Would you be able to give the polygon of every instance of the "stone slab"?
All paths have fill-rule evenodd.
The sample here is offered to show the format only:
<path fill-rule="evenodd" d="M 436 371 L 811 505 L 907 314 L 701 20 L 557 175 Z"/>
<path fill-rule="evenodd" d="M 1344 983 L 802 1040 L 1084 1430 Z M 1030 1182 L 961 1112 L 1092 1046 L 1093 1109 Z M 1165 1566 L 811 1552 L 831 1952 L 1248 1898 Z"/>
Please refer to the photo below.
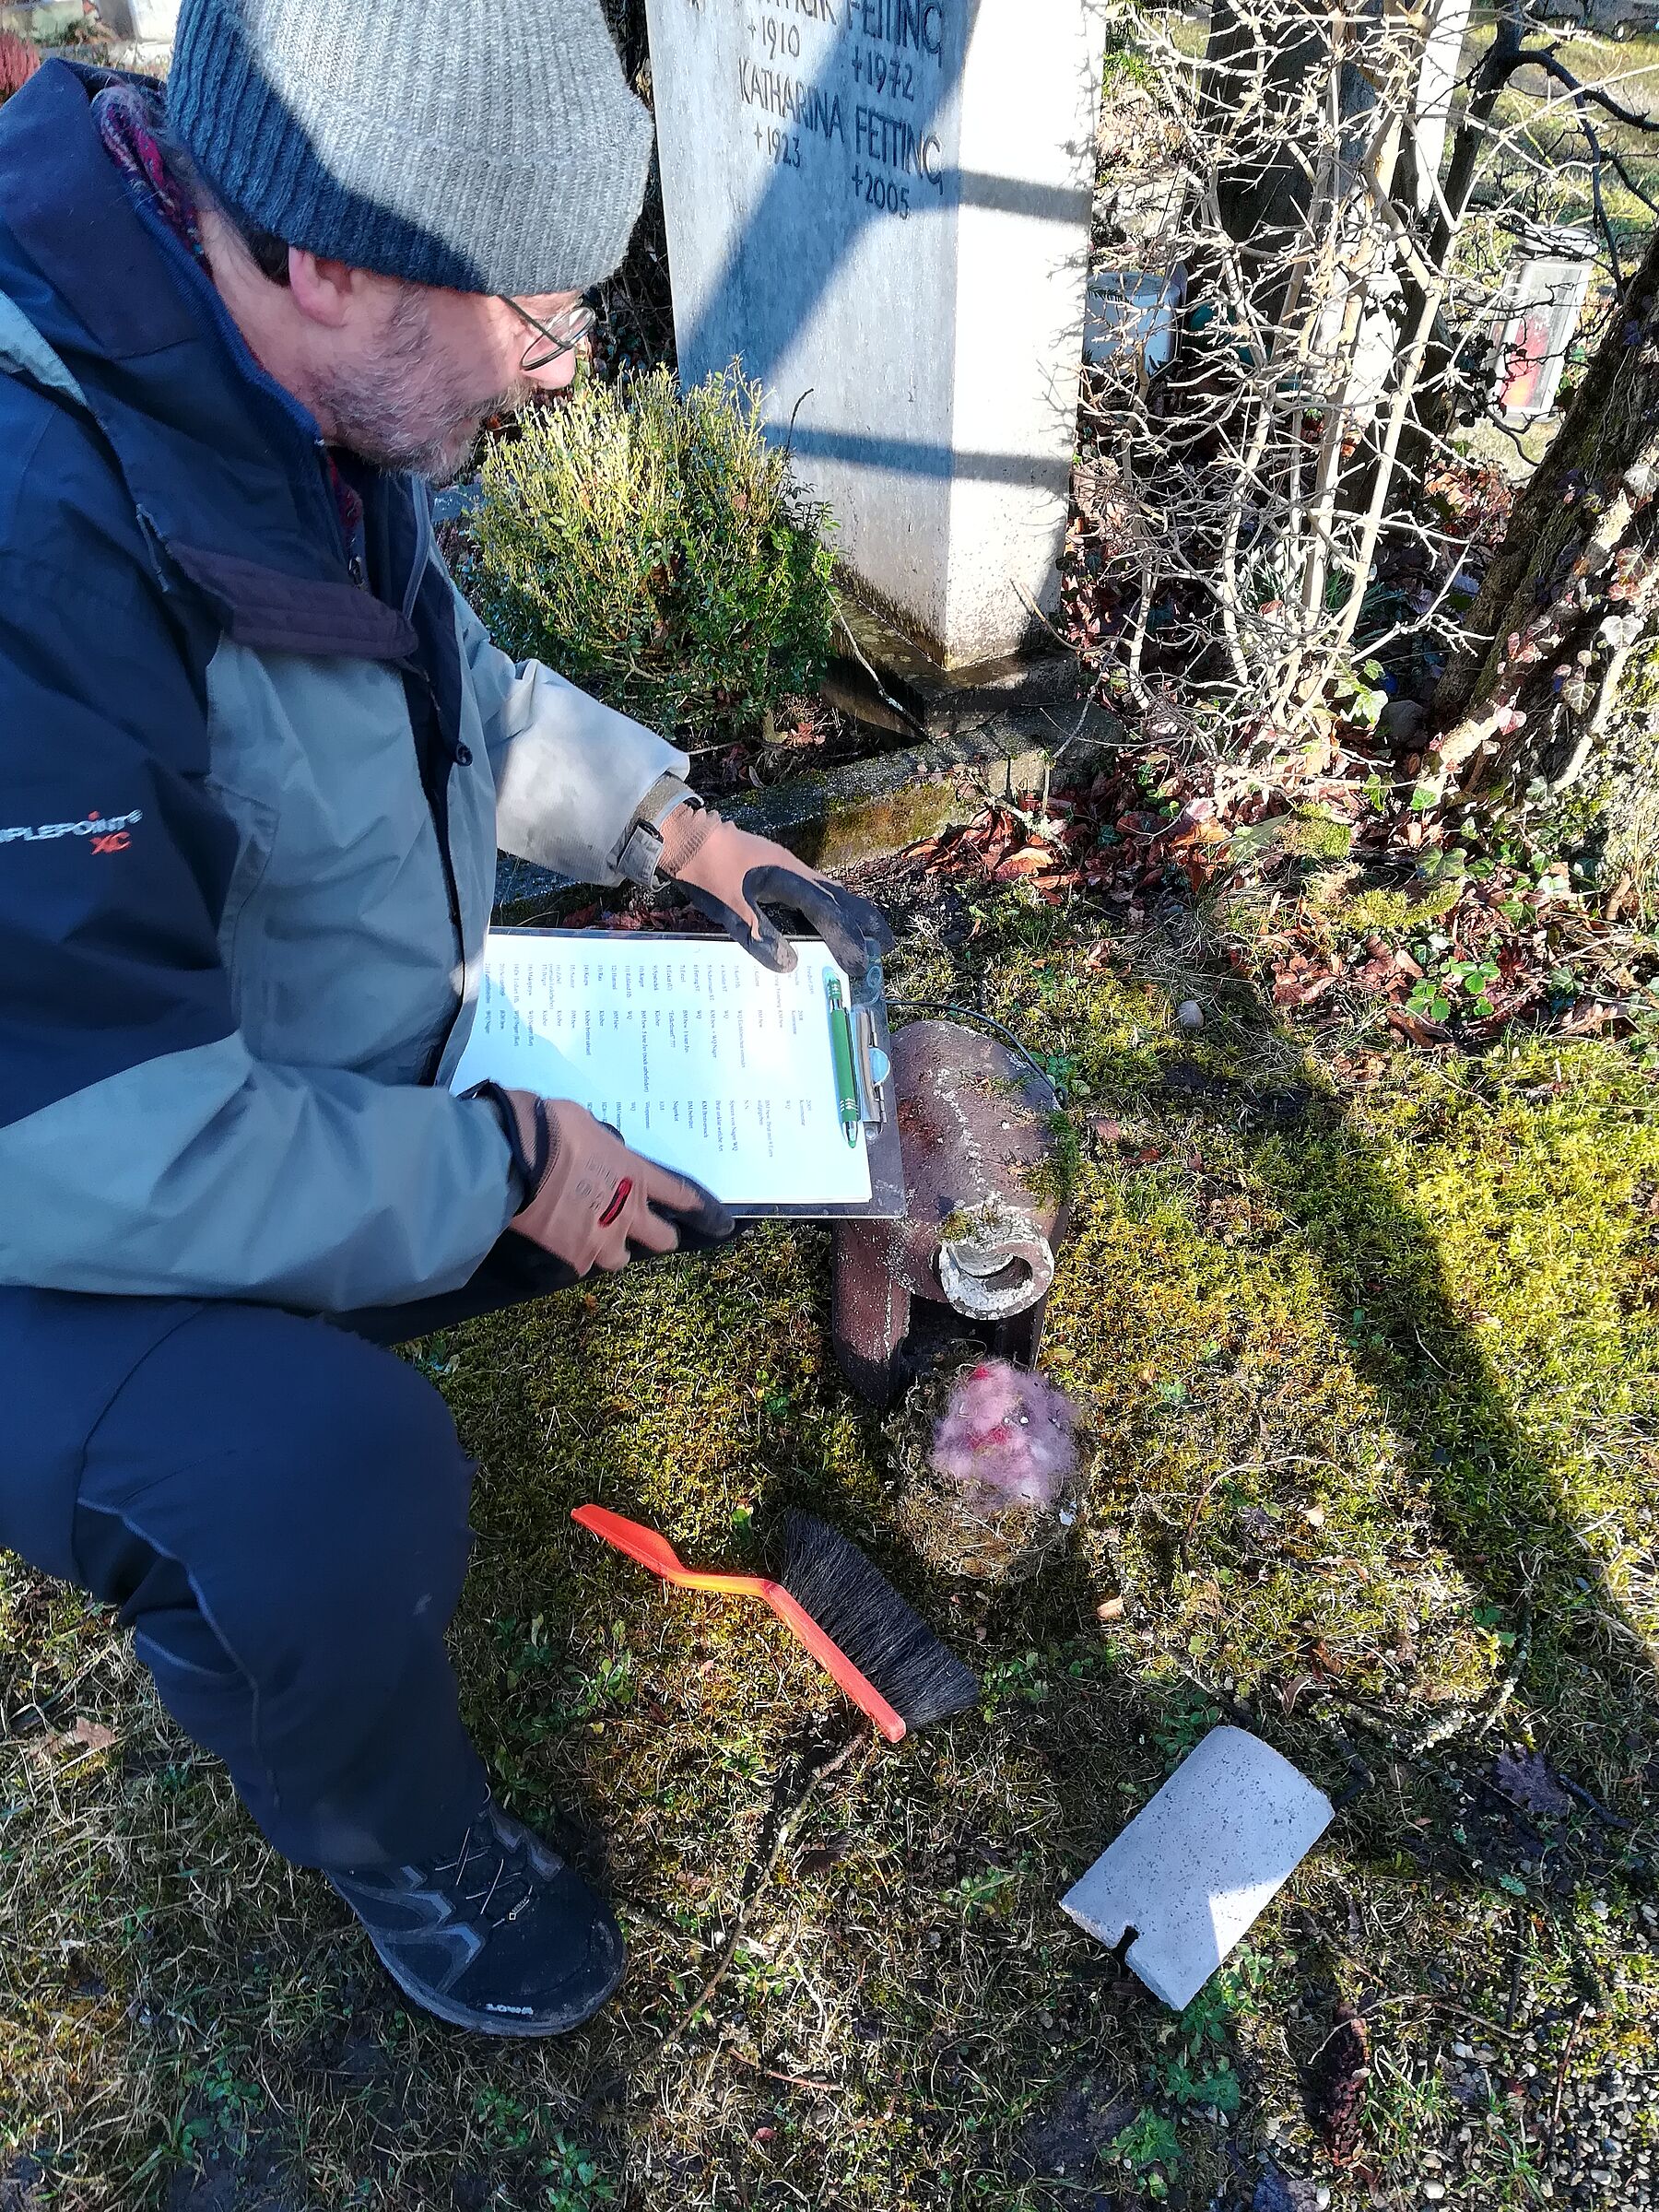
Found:
<path fill-rule="evenodd" d="M 815 865 L 833 870 L 885 855 L 975 815 L 989 798 L 1015 796 L 1039 790 L 1058 747 L 1075 730 L 1075 717 L 1021 714 L 880 754 L 816 776 L 798 778 L 738 798 L 721 798 L 719 811 L 752 832 L 776 840 Z M 504 854 L 498 860 L 497 907 L 544 899 L 571 887 L 548 871 Z M 1084 747 L 1116 741 L 1121 725 L 1096 708 L 1076 743 Z"/>
<path fill-rule="evenodd" d="M 1473 0 L 1429 0 L 1427 30 L 1419 67 L 1416 98 L 1415 154 L 1418 204 L 1428 215 L 1435 205 L 1434 186 L 1441 165 L 1453 97 L 1462 69 L 1462 56 Z"/>
<path fill-rule="evenodd" d="M 81 29 L 86 19 L 79 0 L 18 0 L 16 5 L 0 5 L 0 29 L 8 30 L 40 44 L 50 44 Z"/>
<path fill-rule="evenodd" d="M 975 665 L 1022 650 L 1038 629 L 1031 606 L 1052 607 L 1074 444 L 1105 8 L 1099 0 L 646 0 L 680 375 L 690 385 L 738 359 L 763 388 L 768 418 L 804 479 L 837 516 L 837 552 L 868 600 L 944 668 Z"/>
<path fill-rule="evenodd" d="M 774 839 L 819 868 L 832 870 L 888 854 L 977 814 L 989 797 L 1009 797 L 1040 787 L 1052 753 L 1023 727 L 991 724 L 850 764 L 818 777 L 794 780 L 735 802 L 723 800 L 720 809 L 754 833 Z"/>
<path fill-rule="evenodd" d="M 1329 1824 L 1335 1812 L 1325 1794 L 1266 1743 L 1236 1727 L 1220 1726 L 1208 1733 L 1171 1778 L 1061 1900 L 1063 1909 L 1098 1940 L 1113 1949 L 1135 1929 L 1124 1960 L 1155 1994 L 1177 2011 L 1184 2008 L 1220 1965 Z"/>
<path fill-rule="evenodd" d="M 100 0 L 100 16 L 115 36 L 151 50 L 171 49 L 176 31 L 180 0 Z"/>
<path fill-rule="evenodd" d="M 460 482 L 448 485 L 434 493 L 432 504 L 432 521 L 438 525 L 463 520 L 477 511 L 485 503 L 481 480 L 476 476 Z"/>
<path fill-rule="evenodd" d="M 1186 286 L 1184 265 L 1167 269 L 1100 268 L 1089 275 L 1084 334 L 1085 359 L 1094 366 L 1124 360 L 1148 378 L 1168 367 L 1174 357 Z"/>

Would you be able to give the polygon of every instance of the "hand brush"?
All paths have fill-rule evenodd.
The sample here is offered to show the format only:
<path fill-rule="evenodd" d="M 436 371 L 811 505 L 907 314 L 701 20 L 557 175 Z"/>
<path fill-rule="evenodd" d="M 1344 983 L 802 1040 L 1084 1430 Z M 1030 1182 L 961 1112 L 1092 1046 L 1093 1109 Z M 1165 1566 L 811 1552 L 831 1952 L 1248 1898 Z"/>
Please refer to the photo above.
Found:
<path fill-rule="evenodd" d="M 908 1732 L 976 1703 L 980 1687 L 974 1674 L 949 1652 L 855 1546 L 819 1520 L 796 1512 L 784 1516 L 782 1561 L 779 1577 L 688 1570 L 665 1537 L 645 1526 L 595 1505 L 574 1508 L 571 1518 L 619 1550 L 677 1586 L 725 1594 L 759 1596 L 890 1742 L 899 1743 Z"/>

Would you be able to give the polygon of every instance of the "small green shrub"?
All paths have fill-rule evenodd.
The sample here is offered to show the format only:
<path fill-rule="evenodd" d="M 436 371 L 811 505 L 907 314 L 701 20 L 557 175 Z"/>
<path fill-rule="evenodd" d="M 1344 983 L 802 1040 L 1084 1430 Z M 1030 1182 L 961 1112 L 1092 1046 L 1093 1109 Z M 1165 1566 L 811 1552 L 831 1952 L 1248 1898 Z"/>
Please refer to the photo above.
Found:
<path fill-rule="evenodd" d="M 517 438 L 498 441 L 483 466 L 484 502 L 476 519 L 477 562 L 468 588 L 500 643 L 519 657 L 536 656 L 612 704 L 658 726 L 702 730 L 751 728 L 786 695 L 815 688 L 829 657 L 834 605 L 826 515 L 807 499 L 762 430 L 758 390 L 733 370 L 681 397 L 666 369 L 606 385 L 583 381 L 560 406 L 530 416 Z"/>

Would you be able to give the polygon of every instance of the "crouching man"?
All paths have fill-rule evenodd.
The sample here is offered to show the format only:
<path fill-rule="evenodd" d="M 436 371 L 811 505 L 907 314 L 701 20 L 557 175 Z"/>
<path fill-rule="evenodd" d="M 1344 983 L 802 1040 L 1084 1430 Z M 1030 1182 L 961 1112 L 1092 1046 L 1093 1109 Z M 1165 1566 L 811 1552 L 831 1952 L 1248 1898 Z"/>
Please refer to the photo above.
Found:
<path fill-rule="evenodd" d="M 249 1810 L 282 1853 L 327 1872 L 405 1992 L 447 2021 L 500 2033 L 555 2034 L 589 2016 L 623 1971 L 616 1921 L 556 1853 L 498 1808 L 461 1722 L 443 1637 L 465 1572 L 470 1469 L 441 1399 L 386 1344 L 653 1253 L 721 1241 L 733 1224 L 706 1193 L 641 1159 L 574 1103 L 447 1088 L 470 1023 L 498 847 L 599 885 L 668 877 L 766 964 L 790 959 L 763 900 L 803 915 L 854 970 L 885 929 L 874 909 L 697 805 L 672 745 L 491 644 L 433 549 L 427 484 L 459 468 L 486 417 L 567 382 L 591 317 L 580 296 L 618 265 L 640 206 L 651 137 L 593 0 L 185 0 L 168 89 L 50 61 L 0 116 L 0 1543 L 119 1607 L 171 1714 L 226 1763 Z"/>

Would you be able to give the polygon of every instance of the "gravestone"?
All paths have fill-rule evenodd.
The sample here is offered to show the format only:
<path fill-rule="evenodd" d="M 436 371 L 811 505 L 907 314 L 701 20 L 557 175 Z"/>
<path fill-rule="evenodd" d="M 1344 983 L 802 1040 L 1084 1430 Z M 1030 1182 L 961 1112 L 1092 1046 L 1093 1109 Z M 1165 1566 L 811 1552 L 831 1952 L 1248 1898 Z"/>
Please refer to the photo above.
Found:
<path fill-rule="evenodd" d="M 1462 70 L 1462 55 L 1472 9 L 1472 0 L 1429 0 L 1415 105 L 1415 142 L 1418 201 L 1424 213 L 1432 213 L 1436 203 L 1436 183 L 1442 162 L 1453 101 Z"/>
<path fill-rule="evenodd" d="M 647 0 L 653 77 L 680 373 L 688 388 L 737 359 L 764 391 L 767 419 L 810 489 L 835 512 L 838 552 L 864 597 L 942 669 L 977 668 L 1017 653 L 1038 629 L 1030 608 L 1053 604 L 1075 433 L 1103 36 L 1100 0 Z"/>
<path fill-rule="evenodd" d="M 104 21 L 118 37 L 147 50 L 170 49 L 176 32 L 180 0 L 100 0 L 100 12 Z"/>

